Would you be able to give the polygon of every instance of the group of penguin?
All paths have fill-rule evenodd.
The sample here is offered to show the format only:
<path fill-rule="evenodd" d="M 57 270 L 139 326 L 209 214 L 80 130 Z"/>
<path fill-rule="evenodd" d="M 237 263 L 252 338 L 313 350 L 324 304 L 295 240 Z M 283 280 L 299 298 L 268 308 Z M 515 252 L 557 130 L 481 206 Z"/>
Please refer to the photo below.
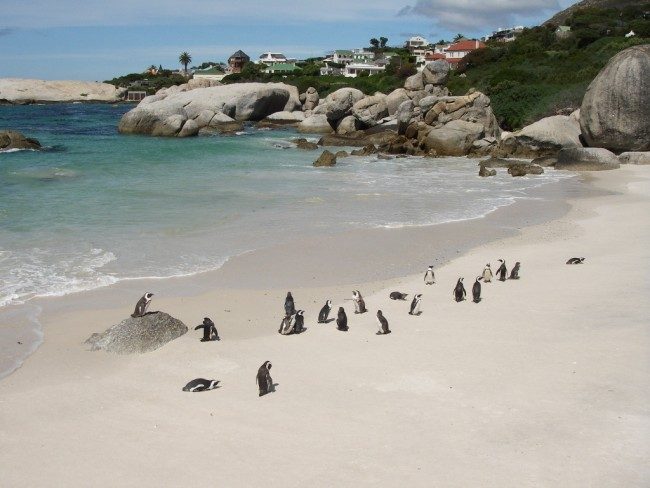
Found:
<path fill-rule="evenodd" d="M 300 334 L 306 330 L 304 326 L 304 310 L 296 310 L 292 293 L 288 292 L 284 304 L 285 316 L 282 321 L 278 332 L 282 335 Z M 276 390 L 270 372 L 272 365 L 270 361 L 265 361 L 258 369 L 256 377 L 260 397 Z M 195 392 L 206 391 L 218 388 L 219 381 L 201 378 L 197 378 L 187 383 L 182 390 L 186 392 Z M 481 302 L 481 281 L 488 283 L 492 281 L 493 275 L 489 262 L 485 267 L 481 276 L 477 277 L 472 288 L 473 303 Z M 203 329 L 203 335 L 201 342 L 220 340 L 215 324 L 210 318 L 205 317 L 202 324 L 196 326 L 194 330 Z M 509 275 L 504 259 L 499 259 L 500 265 L 496 272 L 497 280 L 502 281 L 519 279 L 520 262 L 516 262 Z M 154 293 L 147 292 L 137 303 L 134 312 L 131 316 L 135 318 L 146 315 Z M 378 330 L 377 335 L 385 335 L 391 333 L 388 322 L 381 310 L 377 311 Z M 358 290 L 353 290 L 352 295 L 355 307 L 355 314 L 361 314 L 367 311 L 362 295 Z M 325 324 L 329 322 L 328 318 L 332 307 L 332 301 L 328 299 L 318 314 L 318 324 Z M 453 291 L 453 295 L 456 302 L 460 302 L 467 298 L 462 276 L 458 281 Z M 347 316 L 342 305 L 338 311 L 336 321 L 337 329 L 341 331 L 348 331 Z M 420 315 L 420 305 L 423 294 L 415 294 L 409 310 L 409 315 Z M 429 266 L 424 275 L 424 281 L 426 285 L 432 285 L 436 282 L 433 266 Z M 388 297 L 393 300 L 406 300 L 408 294 L 393 290 Z M 584 264 L 585 257 L 568 259 L 566 265 Z"/>

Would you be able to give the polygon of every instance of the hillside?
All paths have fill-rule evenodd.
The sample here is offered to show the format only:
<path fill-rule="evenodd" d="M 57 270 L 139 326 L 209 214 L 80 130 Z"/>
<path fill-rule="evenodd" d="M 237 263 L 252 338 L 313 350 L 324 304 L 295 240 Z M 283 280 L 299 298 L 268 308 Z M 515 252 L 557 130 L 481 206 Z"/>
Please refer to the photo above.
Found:
<path fill-rule="evenodd" d="M 586 8 L 611 9 L 622 10 L 627 7 L 631 7 L 638 6 L 641 2 L 638 0 L 583 0 L 572 5 L 566 9 L 559 12 L 541 25 L 564 25 L 567 20 L 575 13 L 579 10 Z"/>
<path fill-rule="evenodd" d="M 554 26 L 550 24 L 525 30 L 515 41 L 508 43 L 491 43 L 486 48 L 470 53 L 463 61 L 450 80 L 449 87 L 454 95 L 463 94 L 473 86 L 491 97 L 493 107 L 501 126 L 507 129 L 517 129 L 542 117 L 578 108 L 588 85 L 611 57 L 620 51 L 633 45 L 650 43 L 650 20 L 644 12 L 650 11 L 650 2 L 635 5 L 621 10 L 591 7 L 575 10 L 564 22 L 572 28 L 567 36 L 557 37 Z M 633 29 L 637 36 L 628 38 L 624 35 Z"/>

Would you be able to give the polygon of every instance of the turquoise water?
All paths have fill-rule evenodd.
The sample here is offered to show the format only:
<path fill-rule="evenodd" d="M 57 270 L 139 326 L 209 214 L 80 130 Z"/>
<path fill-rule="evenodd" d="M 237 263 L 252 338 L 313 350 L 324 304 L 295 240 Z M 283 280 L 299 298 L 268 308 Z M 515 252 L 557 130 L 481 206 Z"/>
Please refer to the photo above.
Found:
<path fill-rule="evenodd" d="M 257 130 L 251 126 L 238 135 L 178 139 L 120 136 L 115 129 L 119 118 L 130 106 L 68 104 L 0 107 L 0 128 L 12 128 L 42 141 L 45 151 L 0 152 L 0 305 L 20 303 L 36 296 L 60 295 L 107 285 L 123 279 L 185 275 L 218 268 L 231 256 L 274 243 L 362 227 L 425 225 L 480 217 L 527 194 L 529 189 L 563 177 L 556 173 L 516 180 L 503 173 L 488 179 L 478 178 L 476 161 L 463 158 L 429 159 L 413 158 L 378 160 L 375 156 L 342 158 L 335 168 L 314 169 L 311 164 L 319 152 L 297 150 L 290 142 L 294 132 Z"/>

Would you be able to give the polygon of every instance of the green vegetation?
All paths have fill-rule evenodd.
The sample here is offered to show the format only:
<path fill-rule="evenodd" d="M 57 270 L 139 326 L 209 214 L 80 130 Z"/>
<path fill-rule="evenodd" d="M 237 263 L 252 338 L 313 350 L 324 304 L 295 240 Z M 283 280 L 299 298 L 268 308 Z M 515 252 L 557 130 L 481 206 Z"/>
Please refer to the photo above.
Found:
<path fill-rule="evenodd" d="M 184 66 L 184 70 L 187 74 L 187 68 L 188 64 L 192 61 L 192 58 L 190 54 L 186 52 L 182 52 L 179 56 L 179 63 L 183 65 Z"/>
<path fill-rule="evenodd" d="M 556 114 L 559 110 L 578 108 L 588 85 L 612 56 L 631 45 L 650 43 L 650 18 L 644 18 L 644 12 L 650 11 L 650 3 L 618 10 L 611 9 L 585 8 L 574 13 L 565 23 L 572 29 L 566 38 L 555 36 L 556 26 L 551 25 L 526 29 L 515 41 L 508 43 L 491 43 L 484 49 L 474 51 L 464 58 L 456 72 L 452 74 L 448 86 L 454 95 L 464 94 L 471 87 L 481 90 L 491 98 L 494 111 L 502 127 L 508 129 L 517 129 L 540 118 Z M 630 30 L 634 30 L 636 37 L 624 38 Z"/>
<path fill-rule="evenodd" d="M 179 85 L 188 82 L 184 76 L 177 74 L 173 74 L 171 70 L 165 70 L 160 67 L 155 75 L 148 73 L 132 73 L 104 81 L 117 87 L 128 88 L 132 90 L 146 91 L 149 94 L 154 94 L 157 90 L 175 85 Z"/>

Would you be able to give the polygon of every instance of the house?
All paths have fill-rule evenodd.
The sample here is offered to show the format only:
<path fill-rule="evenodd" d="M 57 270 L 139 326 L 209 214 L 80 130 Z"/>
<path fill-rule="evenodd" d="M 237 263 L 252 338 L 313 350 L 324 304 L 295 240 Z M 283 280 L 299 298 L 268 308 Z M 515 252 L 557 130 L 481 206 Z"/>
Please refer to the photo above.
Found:
<path fill-rule="evenodd" d="M 361 49 L 352 49 L 352 60 L 351 62 L 359 64 L 360 63 L 362 64 L 369 63 L 375 59 L 375 53 Z"/>
<path fill-rule="evenodd" d="M 505 28 L 500 28 L 494 31 L 491 35 L 483 37 L 485 41 L 509 42 L 516 40 L 514 39 L 523 32 L 524 28 L 523 26 L 515 26 L 517 27 Z"/>
<path fill-rule="evenodd" d="M 352 63 L 345 66 L 344 73 L 343 73 L 345 77 L 351 77 L 353 78 L 364 72 L 367 72 L 369 76 L 380 73 L 385 70 L 385 65 L 381 65 L 366 63 Z"/>
<path fill-rule="evenodd" d="M 353 62 L 353 54 L 352 50 L 335 50 L 330 60 L 335 63 L 342 64 L 347 64 Z"/>
<path fill-rule="evenodd" d="M 555 35 L 557 39 L 564 39 L 568 38 L 571 34 L 571 26 L 562 25 L 557 27 L 555 31 Z"/>
<path fill-rule="evenodd" d="M 228 70 L 227 70 L 229 74 L 234 73 L 241 73 L 243 67 L 246 63 L 250 62 L 250 58 L 247 54 L 240 50 L 238 50 L 229 57 L 228 62 Z"/>
<path fill-rule="evenodd" d="M 295 71 L 301 69 L 294 63 L 288 63 L 275 63 L 269 66 L 265 70 L 265 72 L 271 74 L 291 73 Z"/>
<path fill-rule="evenodd" d="M 484 48 L 487 46 L 483 42 L 476 40 L 462 40 L 450 45 L 445 51 L 446 60 L 454 70 L 460 62 L 466 55 L 475 50 Z"/>
<path fill-rule="evenodd" d="M 146 91 L 138 90 L 128 90 L 127 93 L 126 97 L 126 101 L 131 102 L 139 102 L 147 96 L 147 92 Z"/>
<path fill-rule="evenodd" d="M 212 67 L 202 70 L 196 70 L 192 73 L 195 79 L 204 79 L 216 81 L 221 81 L 226 75 L 223 69 L 216 66 L 210 66 Z"/>
<path fill-rule="evenodd" d="M 404 46 L 406 48 L 413 54 L 417 56 L 418 55 L 424 55 L 425 52 L 429 45 L 429 41 L 427 39 L 420 36 L 413 36 L 407 40 Z"/>
<path fill-rule="evenodd" d="M 343 75 L 344 73 L 344 68 L 334 67 L 330 66 L 326 60 L 325 65 L 325 66 L 324 66 L 320 68 L 320 75 L 323 76 L 336 76 Z"/>
<path fill-rule="evenodd" d="M 285 55 L 281 53 L 265 52 L 260 55 L 258 60 L 258 64 L 265 64 L 268 66 L 278 63 L 286 63 L 292 61 L 288 59 Z"/>

